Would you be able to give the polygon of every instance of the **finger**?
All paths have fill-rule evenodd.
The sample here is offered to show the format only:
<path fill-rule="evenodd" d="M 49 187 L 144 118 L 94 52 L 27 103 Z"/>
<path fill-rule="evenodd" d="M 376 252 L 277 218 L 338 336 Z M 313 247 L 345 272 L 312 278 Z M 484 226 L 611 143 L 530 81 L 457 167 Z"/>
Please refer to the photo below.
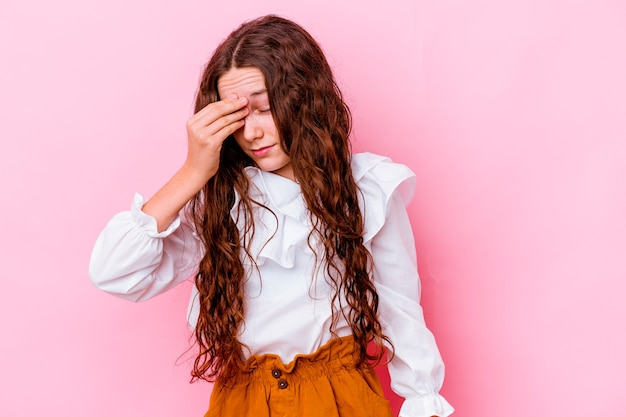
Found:
<path fill-rule="evenodd" d="M 214 122 L 211 126 L 215 128 L 216 132 L 229 125 L 236 122 L 244 121 L 246 117 L 249 113 L 249 108 L 245 107 L 237 111 L 223 116 Z"/>
<path fill-rule="evenodd" d="M 221 136 L 221 131 L 225 128 L 232 124 L 236 123 L 237 127 L 235 130 L 243 126 L 244 122 L 244 118 L 248 115 L 249 111 L 247 107 L 243 108 L 233 113 L 228 114 L 219 118 L 210 124 L 206 126 L 199 125 L 198 132 L 202 132 L 201 136 L 205 137 L 214 135 Z M 225 138 L 220 137 L 221 140 Z"/>
<path fill-rule="evenodd" d="M 203 108 L 191 118 L 201 124 L 208 125 L 214 122 L 219 118 L 244 108 L 248 103 L 247 99 L 243 97 L 232 96 L 227 99 L 211 103 Z"/>
<path fill-rule="evenodd" d="M 225 126 L 217 132 L 216 132 L 215 136 L 220 138 L 221 142 L 225 141 L 230 135 L 234 133 L 245 125 L 245 119 L 241 119 L 233 122 Z"/>
<path fill-rule="evenodd" d="M 234 96 L 226 100 L 213 103 L 207 106 L 188 120 L 187 127 L 190 132 L 195 132 L 195 136 L 213 135 L 229 123 L 244 117 L 247 113 L 247 107 L 243 107 L 247 102 L 246 98 L 240 99 Z M 226 116 L 227 120 L 220 120 Z M 212 125 L 217 122 L 216 126 Z"/>

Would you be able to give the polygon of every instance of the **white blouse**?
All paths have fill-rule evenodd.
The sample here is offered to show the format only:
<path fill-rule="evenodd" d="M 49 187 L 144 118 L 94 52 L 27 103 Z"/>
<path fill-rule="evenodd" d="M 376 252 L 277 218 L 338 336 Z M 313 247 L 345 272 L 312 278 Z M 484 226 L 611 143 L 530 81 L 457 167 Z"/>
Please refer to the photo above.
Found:
<path fill-rule="evenodd" d="M 316 268 L 313 252 L 307 241 L 311 227 L 309 215 L 298 184 L 286 178 L 248 166 L 246 172 L 251 181 L 251 195 L 272 211 L 253 206 L 256 228 L 254 238 L 250 243 L 250 251 L 258 268 L 254 267 L 246 256 L 240 257 L 249 276 L 245 284 L 246 303 L 245 322 L 240 335 L 241 342 L 251 348 L 247 355 L 270 353 L 279 355 L 284 363 L 288 363 L 298 354 L 312 353 L 335 337 L 330 333 L 332 291 L 325 278 L 325 268 Z M 425 325 L 419 300 L 420 288 L 413 237 L 405 206 L 411 200 L 415 185 L 415 175 L 406 167 L 374 154 L 353 154 L 352 169 L 360 191 L 360 205 L 365 221 L 364 243 L 374 259 L 374 279 L 379 297 L 379 316 L 384 332 L 392 341 L 395 355 L 389 366 L 392 389 L 405 399 L 399 417 L 448 417 L 454 410 L 438 392 L 443 382 L 444 366 L 433 336 Z M 130 211 L 122 212 L 113 217 L 97 239 L 90 262 L 90 275 L 93 282 L 101 290 L 131 301 L 144 301 L 168 290 L 195 275 L 204 250 L 191 225 L 180 215 L 164 232 L 158 233 L 155 219 L 142 212 L 143 197 L 136 195 Z M 189 303 L 188 320 L 193 328 L 198 318 L 197 292 L 194 286 Z M 351 329 L 341 314 L 335 330 L 338 336 L 351 335 Z M 240 227 L 238 195 L 230 214 Z"/>

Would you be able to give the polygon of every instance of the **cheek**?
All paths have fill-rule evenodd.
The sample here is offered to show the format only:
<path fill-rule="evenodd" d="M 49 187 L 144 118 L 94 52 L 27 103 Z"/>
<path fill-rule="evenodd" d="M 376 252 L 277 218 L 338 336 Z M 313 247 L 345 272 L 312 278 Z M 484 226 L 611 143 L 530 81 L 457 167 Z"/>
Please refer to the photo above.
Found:
<path fill-rule="evenodd" d="M 245 148 L 246 147 L 242 146 L 245 141 L 244 137 L 243 136 L 243 129 L 240 129 L 235 132 L 232 135 L 235 141 L 240 148 L 245 149 Z"/>
<path fill-rule="evenodd" d="M 277 129 L 273 119 L 271 116 L 266 116 L 262 122 L 262 127 L 265 132 L 274 136 L 277 136 Z"/>

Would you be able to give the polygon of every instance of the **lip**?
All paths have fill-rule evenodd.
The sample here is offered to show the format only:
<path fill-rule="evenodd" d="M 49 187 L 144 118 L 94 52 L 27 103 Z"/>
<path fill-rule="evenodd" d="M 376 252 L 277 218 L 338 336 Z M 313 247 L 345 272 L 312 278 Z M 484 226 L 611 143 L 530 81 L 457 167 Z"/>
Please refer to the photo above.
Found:
<path fill-rule="evenodd" d="M 274 146 L 275 145 L 270 145 L 268 146 L 263 147 L 256 149 L 252 149 L 251 152 L 255 157 L 262 157 L 267 155 L 271 150 Z"/>

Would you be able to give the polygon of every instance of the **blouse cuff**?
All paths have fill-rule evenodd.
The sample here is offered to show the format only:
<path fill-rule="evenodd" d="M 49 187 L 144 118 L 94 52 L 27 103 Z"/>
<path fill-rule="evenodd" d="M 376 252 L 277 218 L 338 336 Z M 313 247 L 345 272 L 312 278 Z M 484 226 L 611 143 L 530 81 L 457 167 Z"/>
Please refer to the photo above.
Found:
<path fill-rule="evenodd" d="M 399 417 L 432 417 L 430 416 L 447 417 L 453 413 L 454 409 L 441 395 L 435 393 L 426 395 L 406 398 L 400 410 Z"/>
<path fill-rule="evenodd" d="M 134 224 L 141 230 L 149 236 L 155 238 L 165 238 L 175 231 L 180 225 L 180 216 L 177 216 L 168 227 L 167 229 L 162 232 L 158 232 L 156 219 L 142 211 L 142 208 L 146 201 L 142 195 L 138 193 L 136 193 L 133 200 L 131 208 L 131 218 Z"/>

